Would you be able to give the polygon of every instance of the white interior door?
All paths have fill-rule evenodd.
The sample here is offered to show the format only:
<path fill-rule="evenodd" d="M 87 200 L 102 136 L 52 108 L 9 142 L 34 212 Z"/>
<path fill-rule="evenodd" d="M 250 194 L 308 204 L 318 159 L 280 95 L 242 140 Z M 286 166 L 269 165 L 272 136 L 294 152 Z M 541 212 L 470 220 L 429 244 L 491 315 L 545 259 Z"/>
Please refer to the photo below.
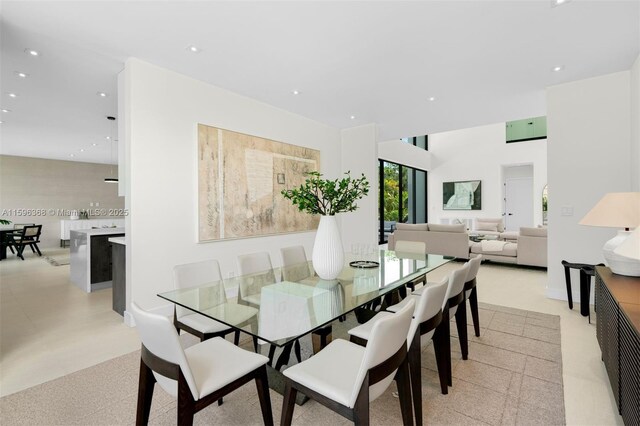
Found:
<path fill-rule="evenodd" d="M 519 231 L 520 227 L 529 227 L 533 226 L 533 177 L 524 177 L 522 178 L 508 178 L 505 182 L 505 227 L 507 231 Z"/>

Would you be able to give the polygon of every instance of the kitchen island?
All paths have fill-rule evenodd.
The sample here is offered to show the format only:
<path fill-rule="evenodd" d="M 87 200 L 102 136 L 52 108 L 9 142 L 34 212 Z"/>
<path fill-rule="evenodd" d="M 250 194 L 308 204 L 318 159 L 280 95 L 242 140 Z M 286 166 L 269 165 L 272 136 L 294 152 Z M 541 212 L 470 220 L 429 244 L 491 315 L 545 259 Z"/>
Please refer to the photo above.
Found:
<path fill-rule="evenodd" d="M 70 230 L 70 278 L 72 283 L 84 291 L 90 292 L 105 288 L 111 287 L 112 283 L 112 258 L 111 243 L 107 240 L 114 237 L 121 237 L 125 235 L 124 228 L 96 228 L 98 229 L 74 230 Z"/>

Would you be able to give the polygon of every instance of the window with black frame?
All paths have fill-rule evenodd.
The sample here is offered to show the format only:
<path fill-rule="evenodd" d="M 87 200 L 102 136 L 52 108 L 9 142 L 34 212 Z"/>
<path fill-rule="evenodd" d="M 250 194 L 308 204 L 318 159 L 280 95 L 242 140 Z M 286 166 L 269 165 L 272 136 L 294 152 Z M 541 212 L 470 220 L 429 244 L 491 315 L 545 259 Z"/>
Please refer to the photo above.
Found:
<path fill-rule="evenodd" d="M 378 239 L 380 244 L 387 243 L 388 237 L 395 229 L 397 223 L 427 223 L 427 171 L 379 159 L 379 234 Z M 403 141 L 427 150 L 427 136 L 404 138 Z"/>

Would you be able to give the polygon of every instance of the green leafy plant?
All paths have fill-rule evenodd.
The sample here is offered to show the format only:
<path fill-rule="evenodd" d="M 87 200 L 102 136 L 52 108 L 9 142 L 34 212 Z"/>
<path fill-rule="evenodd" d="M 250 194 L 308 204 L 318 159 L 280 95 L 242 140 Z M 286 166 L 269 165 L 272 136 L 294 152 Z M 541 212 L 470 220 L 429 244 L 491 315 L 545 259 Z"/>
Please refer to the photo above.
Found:
<path fill-rule="evenodd" d="M 12 223 L 10 220 L 0 219 L 0 225 L 8 225 Z"/>
<path fill-rule="evenodd" d="M 364 174 L 359 178 L 352 178 L 349 171 L 345 173 L 346 177 L 339 179 L 331 180 L 322 178 L 322 174 L 316 171 L 307 173 L 308 176 L 305 181 L 300 187 L 288 190 L 281 191 L 281 194 L 300 210 L 310 214 L 333 215 L 338 213 L 355 211 L 358 207 L 356 201 L 362 198 L 368 194 L 370 185 Z"/>

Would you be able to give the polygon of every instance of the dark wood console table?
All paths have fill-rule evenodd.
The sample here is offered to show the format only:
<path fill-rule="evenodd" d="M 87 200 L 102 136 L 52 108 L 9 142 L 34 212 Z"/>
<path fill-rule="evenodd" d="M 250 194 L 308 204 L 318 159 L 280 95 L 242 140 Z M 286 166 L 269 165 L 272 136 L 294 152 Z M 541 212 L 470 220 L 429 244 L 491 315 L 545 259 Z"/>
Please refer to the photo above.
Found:
<path fill-rule="evenodd" d="M 630 425 L 640 424 L 640 278 L 629 277 L 613 274 L 608 267 L 598 266 L 596 270 L 597 337 L 602 353 L 602 358 L 607 371 L 619 412 L 625 424 Z"/>

